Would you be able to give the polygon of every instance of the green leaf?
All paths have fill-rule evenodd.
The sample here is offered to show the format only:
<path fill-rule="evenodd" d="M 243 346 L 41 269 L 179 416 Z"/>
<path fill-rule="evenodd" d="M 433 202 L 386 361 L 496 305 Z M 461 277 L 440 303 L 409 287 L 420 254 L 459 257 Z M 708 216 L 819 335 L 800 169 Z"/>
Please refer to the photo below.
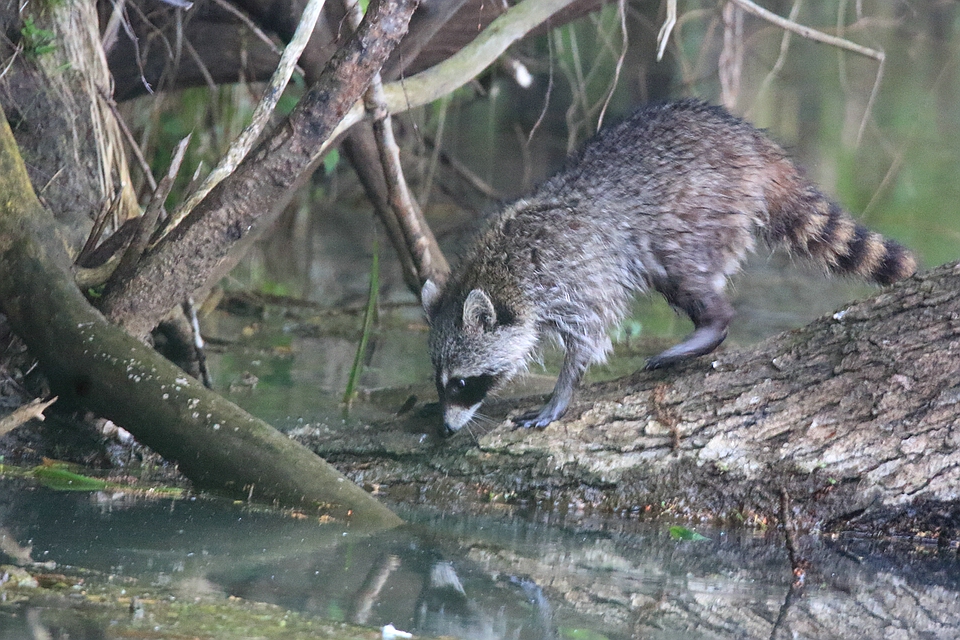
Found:
<path fill-rule="evenodd" d="M 42 465 L 34 468 L 32 472 L 35 478 L 48 488 L 65 491 L 98 491 L 106 489 L 109 485 L 105 481 L 77 474 L 56 466 Z"/>
<path fill-rule="evenodd" d="M 56 48 L 55 40 L 57 35 L 52 31 L 40 28 L 36 26 L 32 18 L 26 17 L 21 31 L 21 42 L 25 54 L 32 57 L 36 57 L 53 52 Z"/>
<path fill-rule="evenodd" d="M 692 530 L 682 526 L 671 526 L 669 530 L 670 537 L 675 540 L 684 541 L 693 541 L 697 542 L 710 540 L 710 539 Z"/>
<path fill-rule="evenodd" d="M 338 149 L 334 149 L 325 155 L 323 159 L 324 171 L 326 175 L 331 175 L 335 170 L 339 162 L 340 157 Z"/>

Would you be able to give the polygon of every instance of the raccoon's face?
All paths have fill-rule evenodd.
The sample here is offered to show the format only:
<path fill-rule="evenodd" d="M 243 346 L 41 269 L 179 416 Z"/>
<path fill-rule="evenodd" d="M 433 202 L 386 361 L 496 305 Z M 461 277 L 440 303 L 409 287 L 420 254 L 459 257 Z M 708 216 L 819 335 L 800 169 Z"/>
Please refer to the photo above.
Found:
<path fill-rule="evenodd" d="M 492 299 L 482 289 L 472 289 L 462 303 L 448 297 L 444 300 L 434 284 L 428 280 L 421 295 L 430 325 L 429 347 L 435 371 L 437 389 L 444 413 L 444 424 L 447 432 L 457 432 L 472 419 L 488 394 L 498 389 L 523 368 L 536 343 L 536 331 L 531 325 L 513 318 L 498 318 Z"/>

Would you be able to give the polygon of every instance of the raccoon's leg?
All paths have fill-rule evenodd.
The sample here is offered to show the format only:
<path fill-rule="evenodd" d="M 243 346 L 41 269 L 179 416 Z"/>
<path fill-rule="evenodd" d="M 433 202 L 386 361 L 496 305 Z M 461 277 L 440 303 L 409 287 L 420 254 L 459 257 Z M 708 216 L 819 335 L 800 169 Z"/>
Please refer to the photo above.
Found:
<path fill-rule="evenodd" d="M 543 428 L 564 415 L 581 381 L 587 365 L 587 358 L 581 354 L 583 350 L 575 344 L 567 344 L 567 351 L 556 384 L 548 402 L 540 410 L 532 410 L 513 418 L 513 422 L 519 427 L 530 428 Z"/>
<path fill-rule="evenodd" d="M 726 338 L 728 325 L 734 314 L 734 310 L 722 293 L 722 284 L 719 290 L 705 290 L 698 293 L 691 289 L 684 288 L 680 285 L 656 287 L 667 299 L 670 304 L 686 313 L 694 323 L 695 330 L 680 343 L 649 359 L 645 369 L 657 369 L 712 352 Z"/>

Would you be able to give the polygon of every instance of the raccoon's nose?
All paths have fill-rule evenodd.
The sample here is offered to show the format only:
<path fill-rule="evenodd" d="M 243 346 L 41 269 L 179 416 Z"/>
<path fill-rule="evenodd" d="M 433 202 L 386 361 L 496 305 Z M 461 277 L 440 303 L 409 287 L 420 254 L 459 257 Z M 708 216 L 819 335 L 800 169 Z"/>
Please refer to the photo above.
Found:
<path fill-rule="evenodd" d="M 443 435 L 448 437 L 454 435 L 458 430 L 458 428 L 445 421 L 444 422 L 444 431 Z"/>

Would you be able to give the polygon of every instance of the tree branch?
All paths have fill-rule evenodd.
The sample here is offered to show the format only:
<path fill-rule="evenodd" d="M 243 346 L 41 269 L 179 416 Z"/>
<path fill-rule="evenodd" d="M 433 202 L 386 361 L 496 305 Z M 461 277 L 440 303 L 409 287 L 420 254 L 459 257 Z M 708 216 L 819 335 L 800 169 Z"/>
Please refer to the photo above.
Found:
<path fill-rule="evenodd" d="M 463 86 L 494 62 L 507 48 L 576 0 L 523 0 L 493 21 L 478 37 L 445 61 L 411 77 L 384 85 L 385 100 L 389 113 L 394 114 L 427 104 Z M 320 152 L 324 152 L 335 139 L 363 119 L 365 112 L 363 104 L 357 101 L 351 108 L 322 147 Z"/>
<path fill-rule="evenodd" d="M 314 454 L 207 389 L 151 349 L 106 320 L 83 298 L 70 275 L 70 261 L 54 232 L 57 223 L 36 198 L 4 114 L 0 111 L 0 294 L 0 309 L 36 358 L 65 406 L 79 405 L 117 423 L 168 460 L 178 463 L 180 470 L 199 487 L 216 490 L 235 497 L 302 508 L 370 527 L 394 526 L 400 522 L 396 516 Z"/>
<path fill-rule="evenodd" d="M 214 188 L 180 225 L 145 255 L 133 277 L 104 297 L 102 308 L 109 317 L 135 335 L 144 336 L 172 308 L 187 296 L 199 293 L 234 266 L 242 252 L 275 218 L 299 181 L 305 179 L 325 151 L 322 146 L 349 107 L 358 99 L 405 31 L 416 2 L 412 0 L 383 1 L 370 4 L 360 29 L 336 53 L 322 75 L 286 120 L 241 163 L 235 172 Z"/>
<path fill-rule="evenodd" d="M 294 35 L 285 48 L 275 71 L 254 111 L 251 123 L 246 127 L 231 145 L 220 161 L 200 185 L 172 214 L 160 237 L 164 236 L 177 226 L 189 213 L 214 187 L 231 174 L 246 156 L 265 128 L 296 67 L 296 63 L 311 37 L 326 0 L 308 0 Z"/>
<path fill-rule="evenodd" d="M 400 157 L 400 150 L 396 142 L 391 121 L 385 99 L 381 76 L 378 72 L 373 78 L 364 98 L 365 108 L 373 119 L 373 132 L 375 137 L 383 175 L 385 179 L 392 212 L 403 235 L 406 249 L 412 258 L 421 286 L 426 280 L 445 281 L 449 273 L 449 266 L 436 240 L 419 207 L 413 198 L 403 173 Z M 359 4 L 355 2 L 346 7 L 346 14 L 352 28 L 358 28 L 361 17 Z"/>

